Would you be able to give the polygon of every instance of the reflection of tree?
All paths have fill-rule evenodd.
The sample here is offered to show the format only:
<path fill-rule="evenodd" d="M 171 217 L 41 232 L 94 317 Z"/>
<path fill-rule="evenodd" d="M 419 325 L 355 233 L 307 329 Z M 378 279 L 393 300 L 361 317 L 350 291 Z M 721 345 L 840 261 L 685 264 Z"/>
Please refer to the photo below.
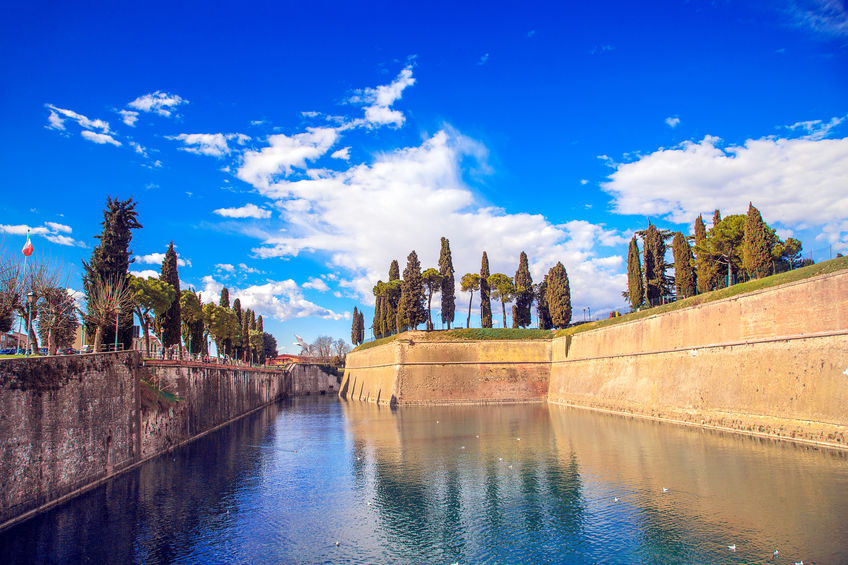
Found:
<path fill-rule="evenodd" d="M 552 498 L 552 506 L 551 511 L 555 519 L 555 524 L 558 528 L 560 535 L 566 538 L 572 538 L 578 535 L 583 535 L 583 530 L 586 519 L 585 503 L 582 498 L 581 480 L 578 461 L 575 452 L 571 451 L 569 459 L 565 464 L 550 463 L 546 470 L 548 489 Z"/>
<path fill-rule="evenodd" d="M 451 550 L 453 556 L 462 553 L 465 543 L 463 538 L 461 496 L 462 487 L 455 461 L 451 461 L 446 480 L 446 496 L 442 506 L 440 514 L 443 518 L 440 525 L 442 543 Z"/>
<path fill-rule="evenodd" d="M 485 481 L 486 514 L 490 529 L 492 528 L 494 536 L 498 534 L 503 521 L 503 512 L 499 500 L 499 485 L 497 473 L 496 462 L 493 456 L 489 456 L 486 462 Z"/>
<path fill-rule="evenodd" d="M 417 552 L 434 545 L 432 533 L 427 517 L 427 489 L 425 481 L 415 470 L 391 463 L 383 462 L 378 458 L 375 463 L 375 486 L 379 515 L 394 546 L 403 546 L 407 549 Z"/>
<path fill-rule="evenodd" d="M 528 459 L 523 462 L 520 475 L 521 481 L 521 490 L 524 496 L 524 517 L 527 524 L 527 528 L 531 531 L 537 531 L 543 528 L 543 516 L 540 503 L 539 488 L 539 483 L 537 475 L 537 462 L 532 459 Z"/>

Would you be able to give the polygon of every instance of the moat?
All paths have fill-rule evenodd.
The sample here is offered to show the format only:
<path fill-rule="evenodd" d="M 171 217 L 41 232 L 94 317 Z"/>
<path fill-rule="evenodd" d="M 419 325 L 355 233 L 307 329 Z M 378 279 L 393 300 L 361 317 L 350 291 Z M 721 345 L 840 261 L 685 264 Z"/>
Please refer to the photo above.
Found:
<path fill-rule="evenodd" d="M 183 563 L 382 563 L 391 562 L 446 563 L 599 563 L 848 563 L 848 459 L 846 453 L 543 404 L 397 408 L 311 397 L 290 400 L 264 409 L 125 474 L 54 509 L 0 533 L 0 562 Z"/>

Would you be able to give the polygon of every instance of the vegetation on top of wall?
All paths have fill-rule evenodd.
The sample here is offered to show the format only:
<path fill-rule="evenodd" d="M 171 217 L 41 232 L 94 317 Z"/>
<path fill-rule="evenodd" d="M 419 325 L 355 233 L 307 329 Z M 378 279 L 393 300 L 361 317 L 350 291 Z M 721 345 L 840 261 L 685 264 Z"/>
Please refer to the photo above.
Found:
<path fill-rule="evenodd" d="M 708 292 L 684 299 L 617 317 L 578 325 L 557 331 L 555 337 L 570 335 L 656 315 L 760 290 L 848 269 L 848 257 L 839 257 L 834 259 L 770 276 L 741 283 L 721 289 Z"/>
<path fill-rule="evenodd" d="M 474 341 L 481 340 L 538 340 L 551 339 L 554 335 L 552 330 L 513 328 L 473 328 L 469 329 L 454 329 L 442 331 L 426 332 L 416 332 L 414 340 L 419 341 L 431 341 L 464 340 Z M 410 339 L 409 331 L 364 343 L 353 350 L 362 351 L 400 339 Z"/>

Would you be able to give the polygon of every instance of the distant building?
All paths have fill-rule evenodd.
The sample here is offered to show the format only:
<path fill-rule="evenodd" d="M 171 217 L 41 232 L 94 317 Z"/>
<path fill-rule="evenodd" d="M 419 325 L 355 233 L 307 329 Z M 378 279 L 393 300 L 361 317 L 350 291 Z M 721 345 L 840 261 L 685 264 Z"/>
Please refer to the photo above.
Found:
<path fill-rule="evenodd" d="M 266 360 L 266 365 L 277 366 L 283 366 L 292 363 L 308 363 L 312 361 L 312 359 L 304 356 L 293 355 L 289 354 L 281 354 L 274 358 Z"/>
<path fill-rule="evenodd" d="M 11 331 L 0 334 L 0 349 L 14 348 L 18 347 L 22 348 L 26 347 L 26 341 L 27 337 L 26 334 L 14 331 Z"/>

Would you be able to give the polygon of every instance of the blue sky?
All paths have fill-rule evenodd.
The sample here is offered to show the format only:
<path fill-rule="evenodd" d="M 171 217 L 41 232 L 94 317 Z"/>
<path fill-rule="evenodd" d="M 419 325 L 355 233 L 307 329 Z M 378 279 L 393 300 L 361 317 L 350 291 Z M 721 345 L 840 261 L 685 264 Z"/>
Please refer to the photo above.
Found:
<path fill-rule="evenodd" d="M 424 267 L 436 265 L 440 235 L 450 238 L 457 274 L 478 270 L 484 248 L 495 271 L 514 274 L 521 249 L 528 253 L 535 281 L 560 259 L 569 271 L 576 318 L 589 306 L 596 315 L 623 306 L 626 242 L 649 221 L 687 234 L 697 213 L 741 213 L 752 200 L 781 235 L 798 237 L 818 260 L 848 246 L 848 10 L 839 0 L 788 0 L 772 2 L 593 2 L 586 6 L 528 3 L 398 5 L 394 3 L 147 3 L 142 6 L 90 3 L 84 7 L 36 2 L 10 5 L 0 26 L 0 85 L 3 188 L 0 223 L 4 247 L 17 253 L 29 225 L 37 252 L 63 262 L 79 289 L 80 260 L 89 258 L 106 197 L 135 198 L 142 228 L 134 234 L 135 271 L 159 270 L 160 256 L 173 239 L 182 260 L 181 279 L 215 301 L 222 285 L 262 315 L 281 346 L 325 334 L 349 340 L 350 311 L 363 306 L 370 321 L 373 283 L 387 275 L 388 263 L 416 249 Z M 457 322 L 464 323 L 468 297 L 458 292 Z"/>

